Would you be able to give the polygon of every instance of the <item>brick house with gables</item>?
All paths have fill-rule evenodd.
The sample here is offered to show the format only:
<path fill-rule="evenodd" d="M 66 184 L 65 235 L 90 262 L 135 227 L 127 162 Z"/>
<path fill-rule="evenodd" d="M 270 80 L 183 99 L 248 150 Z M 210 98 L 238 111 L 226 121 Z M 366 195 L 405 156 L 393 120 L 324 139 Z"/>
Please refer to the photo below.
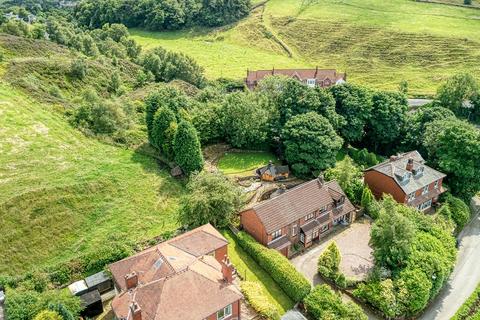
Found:
<path fill-rule="evenodd" d="M 364 181 L 377 199 L 381 198 L 383 194 L 390 194 L 396 201 L 423 211 L 427 210 L 438 201 L 439 195 L 446 191 L 443 185 L 443 180 L 446 175 L 426 165 L 424 160 L 417 150 L 393 156 L 388 160 L 365 170 L 364 177 Z"/>
<path fill-rule="evenodd" d="M 284 192 L 273 198 L 259 203 L 250 208 L 245 210 L 240 213 L 242 228 L 259 242 L 268 247 L 276 249 L 286 256 L 290 256 L 292 252 L 292 245 L 299 244 L 308 247 L 312 245 L 313 241 L 320 239 L 331 231 L 334 225 L 341 223 L 352 223 L 355 218 L 355 209 L 339 185 L 336 181 L 324 182 L 322 177 L 302 184 Z"/>

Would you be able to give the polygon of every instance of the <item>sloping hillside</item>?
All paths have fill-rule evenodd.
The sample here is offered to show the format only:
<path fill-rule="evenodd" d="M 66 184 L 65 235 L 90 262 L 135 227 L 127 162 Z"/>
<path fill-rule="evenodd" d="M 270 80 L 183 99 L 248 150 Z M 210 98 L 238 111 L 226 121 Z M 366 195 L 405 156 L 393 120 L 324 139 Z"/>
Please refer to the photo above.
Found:
<path fill-rule="evenodd" d="M 254 10 L 249 18 L 228 29 L 154 33 L 136 30 L 132 32 L 137 41 L 147 46 L 161 45 L 172 50 L 182 51 L 196 58 L 206 69 L 208 76 L 212 78 L 221 76 L 239 78 L 244 77 L 247 69 L 294 67 L 312 67 L 337 68 L 348 73 L 349 80 L 383 89 L 396 89 L 400 81 L 408 80 L 413 95 L 434 93 L 439 83 L 454 72 L 470 71 L 480 78 L 480 18 L 478 10 L 437 4 L 421 3 L 409 0 L 347 0 L 270 0 L 265 7 Z M 288 50 L 282 50 L 278 42 L 284 43 Z M 288 51 L 294 54 L 289 57 Z"/>
<path fill-rule="evenodd" d="M 159 170 L 156 161 L 132 151 L 109 146 L 84 136 L 69 125 L 61 115 L 51 111 L 49 106 L 40 104 L 0 81 L 0 222 L 1 243 L 0 248 L 0 274 L 19 273 L 49 264 L 71 258 L 88 250 L 97 250 L 103 246 L 109 246 L 109 239 L 134 240 L 144 240 L 160 234 L 178 228 L 176 217 L 179 198 L 184 192 L 181 185 L 169 177 L 167 173 Z"/>

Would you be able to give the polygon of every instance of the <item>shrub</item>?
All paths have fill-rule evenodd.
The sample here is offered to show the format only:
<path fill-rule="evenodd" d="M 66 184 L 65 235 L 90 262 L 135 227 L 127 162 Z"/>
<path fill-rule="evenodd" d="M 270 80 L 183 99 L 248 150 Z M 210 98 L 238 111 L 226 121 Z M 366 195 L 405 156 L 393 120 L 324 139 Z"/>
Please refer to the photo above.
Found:
<path fill-rule="evenodd" d="M 325 249 L 319 257 L 317 265 L 318 265 L 318 272 L 323 276 L 334 281 L 335 281 L 337 277 L 337 273 L 339 272 L 339 266 L 341 261 L 341 257 L 340 252 L 335 242 L 333 240 L 329 246 Z"/>
<path fill-rule="evenodd" d="M 269 273 L 274 280 L 285 292 L 293 301 L 298 302 L 302 300 L 311 290 L 311 286 L 308 280 L 300 273 L 294 267 L 287 258 L 277 251 L 273 249 L 269 249 L 263 246 L 250 236 L 243 232 L 237 234 L 238 242 L 243 249 L 266 271 Z"/>
<path fill-rule="evenodd" d="M 467 204 L 462 200 L 448 193 L 445 198 L 445 202 L 450 210 L 452 220 L 454 221 L 457 226 L 457 231 L 461 231 L 470 219 L 470 210 Z"/>
<path fill-rule="evenodd" d="M 368 318 L 360 307 L 352 302 L 344 303 L 341 297 L 334 292 L 326 285 L 321 285 L 315 287 L 306 297 L 304 300 L 305 307 L 309 315 L 314 319 L 322 320 L 325 319 L 350 320 L 367 320 Z"/>
<path fill-rule="evenodd" d="M 276 307 L 273 303 L 270 302 L 268 298 L 264 293 L 262 287 L 258 283 L 249 281 L 242 281 L 240 286 L 242 292 L 249 303 L 257 313 L 266 319 L 271 320 L 280 320 L 280 316 Z"/>
<path fill-rule="evenodd" d="M 34 320 L 63 320 L 63 319 L 57 312 L 49 310 L 43 310 L 35 316 Z"/>
<path fill-rule="evenodd" d="M 407 268 L 402 271 L 398 279 L 396 279 L 396 285 L 401 296 L 399 299 L 403 305 L 407 314 L 413 315 L 422 310 L 428 303 L 430 296 L 430 291 L 432 288 L 432 283 L 421 269 L 417 268 Z"/>
<path fill-rule="evenodd" d="M 365 213 L 369 215 L 374 219 L 378 218 L 377 213 L 375 209 L 375 201 L 376 201 L 369 187 L 365 186 L 362 191 L 361 201 L 361 205 L 364 209 Z"/>
<path fill-rule="evenodd" d="M 71 63 L 70 70 L 70 75 L 75 79 L 82 80 L 86 77 L 87 73 L 87 66 L 85 60 L 81 59 L 76 59 Z"/>
<path fill-rule="evenodd" d="M 468 319 L 471 314 L 472 310 L 476 305 L 480 303 L 480 283 L 472 294 L 464 303 L 450 320 L 464 320 Z M 475 314 L 476 318 L 472 318 L 472 320 L 476 320 L 478 319 L 480 310 Z"/>
<path fill-rule="evenodd" d="M 358 298 L 367 302 L 382 312 L 386 317 L 391 318 L 395 317 L 400 314 L 397 304 L 393 280 L 387 279 L 380 282 L 376 281 L 363 284 L 363 283 L 358 286 L 358 288 L 353 291 L 353 295 Z"/>

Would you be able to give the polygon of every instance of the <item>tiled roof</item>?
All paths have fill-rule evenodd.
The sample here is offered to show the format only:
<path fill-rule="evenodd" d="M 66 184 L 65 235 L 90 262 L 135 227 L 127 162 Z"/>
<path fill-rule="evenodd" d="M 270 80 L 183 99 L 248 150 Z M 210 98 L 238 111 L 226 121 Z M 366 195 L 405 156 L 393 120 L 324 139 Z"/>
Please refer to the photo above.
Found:
<path fill-rule="evenodd" d="M 336 181 L 325 182 L 322 186 L 317 179 L 310 181 L 289 190 L 278 196 L 260 203 L 252 207 L 261 221 L 265 228 L 267 233 L 271 233 L 298 220 L 299 219 L 320 209 L 335 202 L 333 196 L 339 195 L 337 194 L 345 195 L 343 191 Z M 345 202 L 340 211 L 347 213 L 353 211 L 354 207 L 346 196 Z"/>
<path fill-rule="evenodd" d="M 296 78 L 301 81 L 308 79 L 315 79 L 321 81 L 326 80 L 326 79 L 330 80 L 331 84 L 335 84 L 339 80 L 345 80 L 345 73 L 339 73 L 334 69 L 274 69 L 272 70 L 264 70 L 248 71 L 246 81 L 249 82 L 259 81 L 268 76 L 277 75 L 282 75 L 294 78 Z"/>
<path fill-rule="evenodd" d="M 242 297 L 240 292 L 232 285 L 224 281 L 220 263 L 214 257 L 207 255 L 226 245 L 228 241 L 214 228 L 208 224 L 141 252 L 133 256 L 110 265 L 111 274 L 122 292 L 112 301 L 112 308 L 117 318 L 129 319 L 129 306 L 134 301 L 139 305 L 142 311 L 142 320 L 184 319 L 186 320 L 203 319 L 224 307 L 238 300 Z M 133 272 L 138 275 L 138 285 L 134 288 L 127 291 L 124 276 Z"/>
<path fill-rule="evenodd" d="M 418 151 L 412 151 L 406 153 L 400 154 L 396 156 L 392 156 L 391 159 L 367 169 L 365 171 L 374 170 L 392 178 L 407 195 L 418 190 L 446 176 L 446 175 L 426 165 L 424 160 Z M 409 159 L 413 159 L 413 170 L 412 172 L 406 170 L 407 164 Z M 417 171 L 419 172 L 422 170 L 419 174 L 415 175 L 413 171 Z M 406 179 L 402 179 L 402 177 L 406 177 Z"/>
<path fill-rule="evenodd" d="M 262 167 L 257 170 L 257 174 L 262 175 L 266 172 L 269 171 L 270 175 L 274 177 L 278 174 L 290 173 L 289 172 L 289 167 L 287 166 L 278 166 L 271 164 L 270 163 L 269 165 Z"/>

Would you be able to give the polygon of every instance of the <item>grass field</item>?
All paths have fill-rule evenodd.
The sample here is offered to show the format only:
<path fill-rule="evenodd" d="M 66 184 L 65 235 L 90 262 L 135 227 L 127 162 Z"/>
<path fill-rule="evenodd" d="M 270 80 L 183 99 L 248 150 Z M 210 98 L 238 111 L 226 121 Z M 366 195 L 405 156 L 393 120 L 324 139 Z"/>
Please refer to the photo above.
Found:
<path fill-rule="evenodd" d="M 265 294 L 273 304 L 277 306 L 280 315 L 282 315 L 294 306 L 293 302 L 274 281 L 267 272 L 260 267 L 236 242 L 233 235 L 230 231 L 222 231 L 223 235 L 229 240 L 228 253 L 230 259 L 239 273 L 248 281 L 253 281 L 261 284 Z"/>
<path fill-rule="evenodd" d="M 421 3 L 409 0 L 303 0 L 270 0 L 264 9 L 258 8 L 248 18 L 229 28 L 190 30 L 171 32 L 148 32 L 140 30 L 131 30 L 134 38 L 147 48 L 159 45 L 191 55 L 204 67 L 209 78 L 223 77 L 240 78 L 244 77 L 247 69 L 310 67 L 336 68 L 347 73 L 350 81 L 385 89 L 395 89 L 401 80 L 409 80 L 411 95 L 428 95 L 434 93 L 438 85 L 448 76 L 458 71 L 470 71 L 480 78 L 480 17 L 479 10 L 438 4 Z M 276 36 L 294 53 L 292 57 L 275 41 Z"/>
<path fill-rule="evenodd" d="M 69 126 L 64 118 L 51 110 L 49 106 L 39 104 L 0 81 L 0 232 L 2 244 L 0 248 L 0 274 L 17 274 L 71 258 L 77 255 L 109 245 L 109 239 L 140 241 L 177 228 L 177 210 L 179 198 L 184 192 L 184 188 L 164 171 L 160 171 L 155 161 L 132 151 L 109 146 L 84 136 L 78 131 Z"/>
<path fill-rule="evenodd" d="M 230 152 L 221 157 L 218 163 L 219 170 L 228 175 L 232 175 L 247 174 L 251 173 L 252 171 L 269 163 L 269 161 L 278 162 L 276 158 L 272 153 L 266 152 Z"/>

